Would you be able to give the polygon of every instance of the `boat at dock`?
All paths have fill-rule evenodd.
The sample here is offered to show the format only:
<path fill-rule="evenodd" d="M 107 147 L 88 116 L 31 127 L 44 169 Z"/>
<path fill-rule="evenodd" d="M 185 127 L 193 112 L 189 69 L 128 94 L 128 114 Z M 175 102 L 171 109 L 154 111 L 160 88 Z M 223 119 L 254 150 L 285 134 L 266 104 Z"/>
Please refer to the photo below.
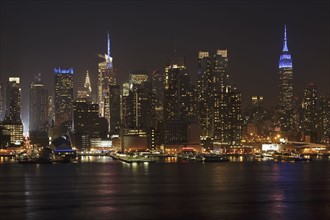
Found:
<path fill-rule="evenodd" d="M 202 155 L 202 161 L 200 162 L 229 162 L 230 160 L 230 159 L 223 155 L 211 154 L 207 155 Z"/>
<path fill-rule="evenodd" d="M 156 160 L 148 157 L 148 156 L 136 154 L 128 154 L 122 153 L 118 153 L 110 156 L 113 158 L 113 159 L 122 161 L 128 163 L 137 163 L 152 162 L 156 162 Z"/>
<path fill-rule="evenodd" d="M 195 157 L 195 161 L 202 162 L 228 162 L 231 160 L 225 156 L 226 155 L 214 154 L 197 154 Z"/>
<path fill-rule="evenodd" d="M 282 151 L 284 152 L 275 152 L 273 155 L 273 159 L 279 161 L 290 161 L 294 162 L 303 161 L 312 161 L 312 159 L 311 158 L 307 158 L 300 155 L 296 153 L 292 152 Z"/>

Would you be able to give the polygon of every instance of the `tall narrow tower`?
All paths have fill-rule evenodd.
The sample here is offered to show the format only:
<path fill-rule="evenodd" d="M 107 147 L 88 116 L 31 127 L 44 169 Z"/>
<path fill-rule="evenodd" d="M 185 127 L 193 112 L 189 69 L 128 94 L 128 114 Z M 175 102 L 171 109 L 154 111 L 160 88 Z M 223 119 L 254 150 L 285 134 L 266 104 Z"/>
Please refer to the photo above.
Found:
<path fill-rule="evenodd" d="M 286 131 L 287 132 L 291 130 L 291 128 L 293 117 L 292 118 L 293 110 L 293 87 L 292 83 L 293 75 L 293 67 L 292 62 L 291 55 L 288 49 L 287 42 L 286 26 L 284 26 L 284 38 L 283 49 L 279 61 L 279 79 L 280 77 L 279 90 L 280 90 L 278 107 L 279 113 L 279 118 L 278 122 L 280 127 L 282 131 Z"/>
<path fill-rule="evenodd" d="M 99 73 L 98 78 L 98 96 L 99 112 L 101 116 L 106 118 L 108 122 L 108 123 L 110 127 L 110 108 L 111 110 L 110 103 L 110 86 L 112 86 L 117 85 L 116 80 L 116 70 L 113 68 L 112 59 L 110 52 L 110 35 L 108 31 L 107 36 L 107 54 L 105 54 L 104 58 L 105 58 L 104 62 L 99 63 L 98 66 Z"/>
<path fill-rule="evenodd" d="M 85 79 L 84 88 L 87 89 L 89 95 L 91 95 L 92 89 L 90 79 L 88 69 L 86 75 Z"/>

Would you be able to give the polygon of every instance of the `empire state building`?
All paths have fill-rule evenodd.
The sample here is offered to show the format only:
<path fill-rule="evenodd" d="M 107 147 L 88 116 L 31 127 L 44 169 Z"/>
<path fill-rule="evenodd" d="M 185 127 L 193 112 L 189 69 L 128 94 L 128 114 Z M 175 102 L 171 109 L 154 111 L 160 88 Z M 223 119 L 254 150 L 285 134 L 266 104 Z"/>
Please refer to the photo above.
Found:
<path fill-rule="evenodd" d="M 282 131 L 290 131 L 292 123 L 293 117 L 292 118 L 293 110 L 293 87 L 292 83 L 293 75 L 293 67 L 292 62 L 291 55 L 288 49 L 287 41 L 286 26 L 284 28 L 284 36 L 283 49 L 279 61 L 279 76 L 280 80 L 279 85 L 279 104 L 278 102 L 279 118 L 278 122 Z"/>

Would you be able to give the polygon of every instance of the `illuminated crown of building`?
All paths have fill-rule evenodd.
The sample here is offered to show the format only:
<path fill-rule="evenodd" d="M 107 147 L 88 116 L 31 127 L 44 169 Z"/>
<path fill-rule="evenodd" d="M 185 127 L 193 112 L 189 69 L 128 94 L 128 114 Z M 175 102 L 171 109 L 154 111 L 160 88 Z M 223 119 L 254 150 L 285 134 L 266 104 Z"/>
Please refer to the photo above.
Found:
<path fill-rule="evenodd" d="M 284 38 L 282 54 L 280 56 L 279 64 L 279 68 L 292 68 L 292 62 L 291 55 L 288 50 L 287 41 L 286 28 L 286 24 L 284 27 Z"/>
<path fill-rule="evenodd" d="M 85 81 L 84 86 L 87 90 L 88 88 L 89 93 L 90 92 L 92 91 L 90 79 L 89 74 L 87 69 L 87 71 Z"/>
<path fill-rule="evenodd" d="M 107 36 L 107 54 L 105 54 L 105 58 L 107 65 L 107 66 L 109 69 L 112 68 L 112 58 L 110 52 L 110 35 L 108 31 Z"/>

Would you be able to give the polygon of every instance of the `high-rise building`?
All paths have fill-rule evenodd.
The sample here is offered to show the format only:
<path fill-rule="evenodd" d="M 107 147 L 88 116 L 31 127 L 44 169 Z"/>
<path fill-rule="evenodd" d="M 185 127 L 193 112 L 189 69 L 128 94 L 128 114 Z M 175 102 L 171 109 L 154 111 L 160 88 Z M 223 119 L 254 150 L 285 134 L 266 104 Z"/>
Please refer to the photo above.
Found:
<path fill-rule="evenodd" d="M 9 78 L 6 95 L 7 95 L 6 100 L 7 108 L 7 110 L 6 115 L 8 112 L 9 119 L 10 121 L 15 122 L 21 122 L 21 95 L 20 78 L 18 77 L 9 77 Z"/>
<path fill-rule="evenodd" d="M 50 126 L 54 126 L 55 124 L 54 125 L 55 121 L 55 110 L 54 97 L 52 96 L 48 96 L 48 119 Z"/>
<path fill-rule="evenodd" d="M 5 110 L 4 103 L 5 103 L 4 96 L 5 98 L 4 93 L 4 87 L 1 81 L 0 82 L 0 121 L 2 121 L 4 117 L 4 111 L 5 113 L 4 108 Z"/>
<path fill-rule="evenodd" d="M 221 92 L 215 93 L 214 98 L 214 140 L 221 143 L 221 144 L 233 146 L 237 146 L 241 145 L 242 131 L 242 126 L 241 103 L 241 94 L 236 87 L 232 86 L 224 86 Z"/>
<path fill-rule="evenodd" d="M 178 58 L 170 59 L 166 62 L 165 72 L 165 79 L 164 83 L 165 87 L 164 94 L 164 121 L 169 121 L 186 120 L 189 110 L 189 102 L 191 98 L 190 76 L 186 71 L 185 61 L 183 57 Z"/>
<path fill-rule="evenodd" d="M 21 145 L 22 145 L 23 141 L 23 123 L 20 121 L 12 121 L 8 118 L 10 117 L 5 117 L 4 121 L 2 122 L 2 126 L 7 130 L 9 131 L 10 135 L 10 144 Z"/>
<path fill-rule="evenodd" d="M 151 83 L 149 82 L 149 78 L 147 74 L 143 73 L 135 73 L 130 75 L 130 93 L 132 104 L 128 105 L 131 106 L 131 110 L 130 110 L 133 114 L 131 118 L 134 121 L 130 122 L 132 128 L 146 129 L 154 126 L 155 112 L 154 99 L 154 95 L 152 92 Z"/>
<path fill-rule="evenodd" d="M 228 62 L 228 51 L 218 49 L 212 59 L 209 52 L 200 51 L 198 55 L 199 70 L 198 75 L 198 115 L 201 128 L 201 139 L 204 140 L 209 139 L 213 140 L 215 129 L 216 129 L 215 124 L 219 120 L 215 118 L 215 108 L 216 96 L 220 98 L 220 93 L 225 90 L 223 89 L 229 85 Z"/>
<path fill-rule="evenodd" d="M 214 86 L 214 91 L 222 91 L 223 88 L 227 86 L 229 86 L 229 82 L 228 65 L 228 53 L 227 49 L 223 50 L 218 49 L 215 54 L 213 60 L 213 66 Z"/>
<path fill-rule="evenodd" d="M 279 86 L 279 91 L 278 116 L 276 122 L 280 127 L 282 131 L 286 132 L 290 132 L 292 127 L 293 119 L 292 117 L 293 113 L 293 87 L 292 83 L 293 75 L 293 67 L 292 62 L 291 55 L 288 49 L 287 42 L 286 25 L 284 28 L 284 40 L 282 52 L 280 56 L 279 65 L 279 77 L 280 81 Z"/>
<path fill-rule="evenodd" d="M 154 93 L 155 97 L 155 116 L 157 120 L 163 120 L 163 109 L 164 91 L 164 74 L 159 71 L 153 71 L 152 74 L 152 92 Z"/>
<path fill-rule="evenodd" d="M 44 86 L 41 80 L 41 74 L 38 74 L 36 77 L 29 90 L 29 129 L 30 135 L 32 135 L 38 133 L 45 133 L 47 136 L 48 126 L 49 128 L 48 106 L 48 91 Z"/>
<path fill-rule="evenodd" d="M 10 144 L 12 144 L 21 145 L 23 141 L 23 124 L 21 120 L 21 97 L 20 78 L 18 77 L 9 77 L 9 79 L 6 90 L 6 114 L 4 119 L 2 123 L 2 125 L 10 134 Z"/>
<path fill-rule="evenodd" d="M 110 123 L 110 104 L 109 102 L 110 92 L 109 90 L 111 85 L 116 85 L 116 69 L 114 69 L 110 52 L 110 36 L 108 32 L 107 35 L 107 54 L 105 54 L 105 61 L 98 64 L 98 69 L 99 73 L 98 78 L 98 95 L 99 113 L 100 113 L 102 117 L 105 117 Z"/>
<path fill-rule="evenodd" d="M 73 121 L 76 144 L 79 147 L 83 150 L 89 150 L 90 144 L 90 138 L 99 138 L 99 122 L 100 124 L 99 115 L 99 111 L 98 104 L 92 103 L 86 98 L 77 98 L 75 102 L 74 101 Z"/>
<path fill-rule="evenodd" d="M 319 135 L 317 142 L 325 143 L 329 144 L 330 142 L 330 94 L 324 94 L 319 97 L 318 119 Z"/>
<path fill-rule="evenodd" d="M 303 123 L 302 121 L 303 130 L 305 137 L 308 137 L 308 140 L 305 139 L 306 141 L 315 143 L 317 139 L 317 132 L 316 134 L 317 128 L 317 120 L 318 116 L 317 105 L 318 107 L 317 89 L 316 85 L 313 83 L 309 83 L 307 87 L 305 88 L 302 103 Z"/>
<path fill-rule="evenodd" d="M 70 128 L 72 124 L 73 108 L 73 75 L 74 71 L 73 68 L 66 69 L 62 68 L 58 67 L 60 68 L 54 68 L 55 78 L 55 125 L 58 127 L 62 127 L 62 131 L 60 132 L 66 132 L 66 130 Z"/>
<path fill-rule="evenodd" d="M 109 101 L 108 99 L 109 105 L 109 114 L 110 134 L 113 135 L 118 135 L 120 134 L 121 120 L 120 115 L 121 117 L 120 104 L 121 100 L 120 99 L 120 86 L 118 85 L 110 85 L 109 88 Z"/>
<path fill-rule="evenodd" d="M 209 54 L 209 52 L 200 51 L 198 55 L 198 64 L 199 68 L 198 73 L 198 89 L 197 87 L 198 93 L 198 116 L 201 129 L 201 140 L 205 140 L 209 138 L 213 138 L 214 122 L 214 87 L 213 78 L 212 59 Z"/>

